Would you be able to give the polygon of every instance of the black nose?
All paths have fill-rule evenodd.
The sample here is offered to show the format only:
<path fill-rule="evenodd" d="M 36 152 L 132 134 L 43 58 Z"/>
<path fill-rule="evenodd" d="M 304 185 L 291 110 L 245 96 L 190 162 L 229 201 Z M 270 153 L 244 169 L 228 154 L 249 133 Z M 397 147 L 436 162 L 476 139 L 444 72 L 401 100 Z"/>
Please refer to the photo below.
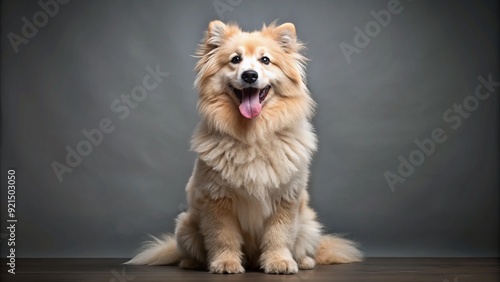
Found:
<path fill-rule="evenodd" d="M 245 82 L 250 84 L 256 82 L 258 78 L 258 74 L 256 71 L 252 70 L 247 70 L 242 73 L 241 77 L 243 80 Z"/>

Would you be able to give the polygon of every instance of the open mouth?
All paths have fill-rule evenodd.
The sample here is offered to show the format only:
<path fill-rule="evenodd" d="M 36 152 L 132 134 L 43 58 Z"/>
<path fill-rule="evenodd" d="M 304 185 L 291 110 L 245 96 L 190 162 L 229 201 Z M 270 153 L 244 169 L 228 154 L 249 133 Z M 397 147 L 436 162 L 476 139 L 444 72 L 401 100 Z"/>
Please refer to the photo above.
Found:
<path fill-rule="evenodd" d="M 271 86 L 269 85 L 261 89 L 250 87 L 242 89 L 241 90 L 234 87 L 232 87 L 233 91 L 239 99 L 240 103 L 239 109 L 241 114 L 245 117 L 250 119 L 256 117 L 260 112 L 262 108 L 262 103 L 266 98 Z"/>

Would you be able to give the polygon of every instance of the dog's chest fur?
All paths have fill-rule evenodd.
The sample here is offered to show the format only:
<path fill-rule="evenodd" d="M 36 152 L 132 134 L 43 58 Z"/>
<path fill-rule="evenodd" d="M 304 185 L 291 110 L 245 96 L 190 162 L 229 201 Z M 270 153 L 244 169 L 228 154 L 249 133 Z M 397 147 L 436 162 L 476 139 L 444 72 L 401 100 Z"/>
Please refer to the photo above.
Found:
<path fill-rule="evenodd" d="M 307 121 L 291 130 L 284 130 L 265 139 L 250 143 L 244 143 L 226 135 L 212 134 L 202 127 L 198 128 L 192 140 L 192 149 L 198 153 L 201 162 L 199 169 L 204 175 L 203 179 L 211 179 L 197 188 L 207 191 L 213 197 L 232 197 L 235 201 L 235 212 L 238 216 L 242 229 L 249 232 L 259 230 L 263 220 L 273 213 L 276 202 L 280 200 L 293 200 L 299 195 L 300 189 L 306 188 L 308 173 L 308 165 L 313 153 L 316 149 L 316 138 L 311 126 Z"/>
<path fill-rule="evenodd" d="M 218 134 L 208 134 L 203 128 L 199 128 L 192 141 L 192 149 L 197 152 L 200 160 L 217 172 L 221 180 L 235 189 L 245 188 L 251 194 L 261 188 L 268 189 L 279 188 L 289 183 L 298 171 L 307 167 L 313 153 L 316 149 L 316 137 L 309 122 L 304 122 L 302 126 L 294 128 L 294 130 L 284 130 L 269 136 L 264 140 L 259 140 L 248 144 L 226 135 Z"/>

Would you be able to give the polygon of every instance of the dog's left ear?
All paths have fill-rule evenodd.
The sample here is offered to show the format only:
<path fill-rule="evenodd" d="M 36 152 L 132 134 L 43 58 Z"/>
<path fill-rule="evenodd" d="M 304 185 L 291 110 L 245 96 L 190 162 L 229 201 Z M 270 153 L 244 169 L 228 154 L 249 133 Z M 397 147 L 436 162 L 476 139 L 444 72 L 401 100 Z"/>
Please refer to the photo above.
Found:
<path fill-rule="evenodd" d="M 292 48 L 296 42 L 297 40 L 296 36 L 296 32 L 294 24 L 290 23 L 285 23 L 275 28 L 274 27 L 273 33 L 275 40 L 279 42 L 282 47 L 286 50 L 288 50 Z"/>

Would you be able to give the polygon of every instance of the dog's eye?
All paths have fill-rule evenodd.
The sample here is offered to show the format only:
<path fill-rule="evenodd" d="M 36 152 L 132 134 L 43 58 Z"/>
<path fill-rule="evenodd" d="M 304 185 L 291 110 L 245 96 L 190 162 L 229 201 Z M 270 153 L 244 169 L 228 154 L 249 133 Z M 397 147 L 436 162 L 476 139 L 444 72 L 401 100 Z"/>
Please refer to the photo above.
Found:
<path fill-rule="evenodd" d="M 267 57 L 265 56 L 260 59 L 260 60 L 263 64 L 268 65 L 270 63 L 270 59 Z"/>
<path fill-rule="evenodd" d="M 240 63 L 241 61 L 241 57 L 237 55 L 235 56 L 231 59 L 231 63 L 236 64 Z"/>

